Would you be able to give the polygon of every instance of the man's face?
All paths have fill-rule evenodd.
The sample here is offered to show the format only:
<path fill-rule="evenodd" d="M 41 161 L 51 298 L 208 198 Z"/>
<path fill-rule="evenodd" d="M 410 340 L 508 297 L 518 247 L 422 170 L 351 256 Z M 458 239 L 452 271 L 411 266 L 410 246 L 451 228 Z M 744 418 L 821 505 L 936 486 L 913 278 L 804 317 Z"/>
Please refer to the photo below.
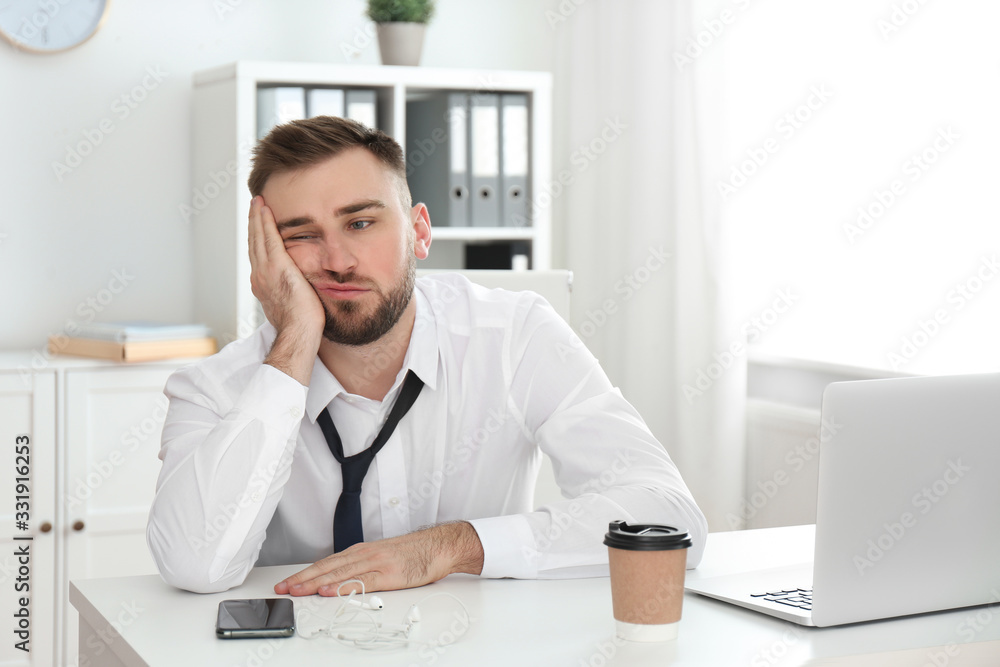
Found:
<path fill-rule="evenodd" d="M 326 311 L 327 321 L 324 336 L 332 342 L 348 345 L 365 345 L 379 339 L 397 323 L 410 302 L 413 290 L 416 258 L 426 257 L 430 239 L 428 223 L 425 230 L 426 210 L 422 206 L 406 212 L 401 204 L 397 177 L 365 149 L 355 147 L 317 165 L 270 176 L 262 192 L 265 204 L 272 210 L 287 252 L 316 291 Z"/>

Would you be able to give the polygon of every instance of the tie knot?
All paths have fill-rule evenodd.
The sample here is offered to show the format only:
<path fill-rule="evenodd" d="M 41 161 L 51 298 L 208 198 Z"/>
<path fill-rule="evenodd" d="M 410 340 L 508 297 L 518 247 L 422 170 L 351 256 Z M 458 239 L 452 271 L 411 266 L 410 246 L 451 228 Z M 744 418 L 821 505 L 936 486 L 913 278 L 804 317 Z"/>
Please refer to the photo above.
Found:
<path fill-rule="evenodd" d="M 367 452 L 362 453 L 344 460 L 341 465 L 344 492 L 360 493 L 363 480 L 366 475 L 373 457 L 371 456 L 361 456 Z"/>

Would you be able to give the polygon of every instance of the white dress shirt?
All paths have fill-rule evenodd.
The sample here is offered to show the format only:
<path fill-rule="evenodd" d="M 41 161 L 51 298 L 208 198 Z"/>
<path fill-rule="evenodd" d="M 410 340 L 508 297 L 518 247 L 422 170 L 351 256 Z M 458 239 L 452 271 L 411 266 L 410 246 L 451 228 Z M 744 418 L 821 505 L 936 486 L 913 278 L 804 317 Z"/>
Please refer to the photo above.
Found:
<path fill-rule="evenodd" d="M 419 278 L 415 291 L 416 318 L 401 372 L 383 402 L 349 394 L 317 357 L 308 388 L 263 361 L 277 333 L 269 323 L 211 357 L 173 373 L 164 390 L 170 401 L 159 454 L 163 462 L 147 530 L 147 541 L 163 579 L 174 586 L 198 592 L 217 592 L 242 583 L 253 566 L 312 562 L 333 553 L 332 516 L 342 488 L 341 472 L 315 419 L 328 407 L 348 457 L 368 447 L 388 414 L 408 369 L 421 377 L 426 386 L 372 464 L 362 488 L 363 527 L 366 541 L 395 536 L 448 520 L 469 520 L 484 548 L 483 577 L 547 578 L 607 575 L 607 548 L 601 543 L 609 522 L 618 519 L 683 526 L 695 541 L 687 557 L 691 568 L 701 559 L 707 524 L 671 459 L 573 331 L 542 298 L 533 293 L 487 290 L 453 274 Z M 532 497 L 542 453 L 548 454 L 565 500 L 535 509 Z"/>

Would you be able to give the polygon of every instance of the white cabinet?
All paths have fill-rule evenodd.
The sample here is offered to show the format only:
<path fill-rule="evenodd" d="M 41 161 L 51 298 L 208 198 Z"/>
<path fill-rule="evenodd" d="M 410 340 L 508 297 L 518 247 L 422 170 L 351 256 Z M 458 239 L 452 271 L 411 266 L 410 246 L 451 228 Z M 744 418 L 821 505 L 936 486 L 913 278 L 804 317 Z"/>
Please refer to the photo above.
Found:
<path fill-rule="evenodd" d="M 66 371 L 65 412 L 66 416 L 64 505 L 65 518 L 59 535 L 64 538 L 65 570 L 67 580 L 157 573 L 145 541 L 145 528 L 160 466 L 158 456 L 161 429 L 166 414 L 167 400 L 161 391 L 173 367 L 116 367 Z M 65 640 L 67 664 L 76 664 L 78 615 L 67 608 Z"/>
<path fill-rule="evenodd" d="M 156 573 L 145 542 L 145 526 L 161 463 L 157 457 L 167 402 L 162 392 L 167 377 L 184 362 L 177 361 L 130 365 L 83 359 L 53 358 L 40 365 L 38 355 L 2 353 L 0 357 L 0 437 L 9 456 L 0 479 L 0 549 L 0 613 L 10 620 L 17 610 L 18 600 L 14 587 L 19 565 L 14 554 L 18 545 L 31 544 L 30 655 L 16 649 L 11 641 L 0 643 L 0 665 L 77 665 L 77 614 L 68 603 L 68 580 Z M 26 435 L 31 445 L 30 518 L 28 531 L 17 530 L 15 440 Z M 24 535 L 33 540 L 13 540 Z"/>
<path fill-rule="evenodd" d="M 56 376 L 55 372 L 21 373 L 14 369 L 0 372 L 0 442 L 4 453 L 0 485 L 0 615 L 5 621 L 4 627 L 17 630 L 23 619 L 20 602 L 23 596 L 29 599 L 27 633 L 29 652 L 19 650 L 15 644 L 24 640 L 8 630 L 0 647 L 0 666 L 46 666 L 55 664 L 54 641 L 56 637 L 56 623 L 61 591 L 56 584 L 56 526 L 58 526 L 56 496 L 56 423 L 54 412 L 56 401 Z M 28 445 L 27 461 L 30 467 L 27 500 L 18 500 L 25 489 L 18 489 L 18 469 L 25 459 L 17 459 L 24 443 Z M 20 511 L 27 511 L 27 530 L 20 530 L 15 521 L 26 519 Z M 14 552 L 26 548 L 30 554 L 24 563 Z"/>
<path fill-rule="evenodd" d="M 533 269 L 551 269 L 551 201 L 562 185 L 552 183 L 551 146 L 551 77 L 550 73 L 377 66 L 353 66 L 304 63 L 238 62 L 194 74 L 193 180 L 190 203 L 180 206 L 180 216 L 191 224 L 195 237 L 196 305 L 195 319 L 209 324 L 222 344 L 250 334 L 262 321 L 259 307 L 250 290 L 247 245 L 247 218 L 250 202 L 247 180 L 250 169 L 250 154 L 257 137 L 257 86 L 308 86 L 375 90 L 378 126 L 406 148 L 407 110 L 411 103 L 431 94 L 460 91 L 475 95 L 522 94 L 527 99 L 530 154 L 527 183 L 528 224 L 502 227 L 462 226 L 434 227 L 431 257 L 421 266 L 428 268 L 462 268 L 464 245 L 500 241 L 515 241 L 530 246 L 530 264 Z"/>

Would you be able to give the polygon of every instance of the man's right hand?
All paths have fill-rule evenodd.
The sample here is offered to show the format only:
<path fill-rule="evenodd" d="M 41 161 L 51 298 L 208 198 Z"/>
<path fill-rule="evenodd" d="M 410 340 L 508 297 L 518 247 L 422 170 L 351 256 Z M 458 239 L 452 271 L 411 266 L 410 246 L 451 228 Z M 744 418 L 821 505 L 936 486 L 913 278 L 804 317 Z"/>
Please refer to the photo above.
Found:
<path fill-rule="evenodd" d="M 266 318 L 277 329 L 277 336 L 265 362 L 286 373 L 304 385 L 308 385 L 321 340 L 326 320 L 325 311 L 316 292 L 286 251 L 272 212 L 265 204 L 262 197 L 258 196 L 252 200 L 249 216 L 248 238 L 252 293 L 261 302 Z"/>

